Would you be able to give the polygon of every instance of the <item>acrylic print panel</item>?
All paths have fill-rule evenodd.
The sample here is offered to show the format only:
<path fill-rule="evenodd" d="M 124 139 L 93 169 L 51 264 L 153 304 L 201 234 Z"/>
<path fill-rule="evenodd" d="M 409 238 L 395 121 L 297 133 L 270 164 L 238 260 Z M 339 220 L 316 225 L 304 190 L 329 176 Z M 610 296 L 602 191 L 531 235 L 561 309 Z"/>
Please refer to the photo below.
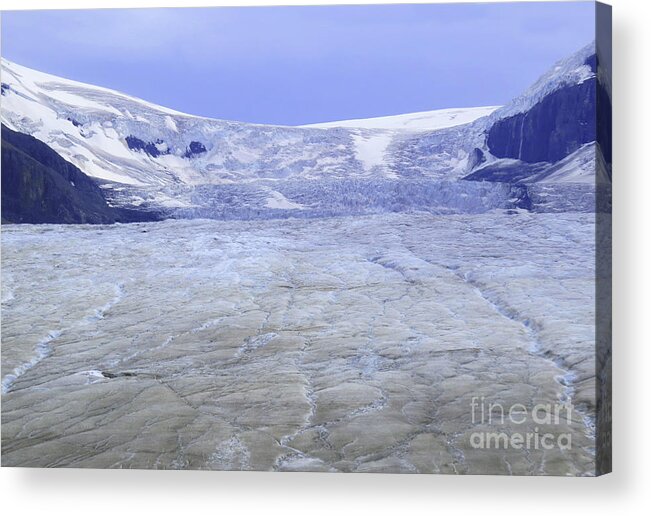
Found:
<path fill-rule="evenodd" d="M 610 72 L 610 7 L 588 2 L 3 12 L 2 23 L 2 466 L 591 476 L 610 471 Z"/>

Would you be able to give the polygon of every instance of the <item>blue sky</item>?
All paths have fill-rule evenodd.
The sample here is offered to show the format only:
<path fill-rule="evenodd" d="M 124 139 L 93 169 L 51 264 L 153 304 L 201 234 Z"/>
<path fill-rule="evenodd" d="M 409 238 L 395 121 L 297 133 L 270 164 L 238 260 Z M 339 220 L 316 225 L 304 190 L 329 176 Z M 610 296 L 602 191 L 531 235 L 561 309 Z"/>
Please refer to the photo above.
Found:
<path fill-rule="evenodd" d="M 316 122 L 387 115 L 443 108 L 503 104 L 520 93 L 555 62 L 594 40 L 594 4 L 590 2 L 545 2 L 533 3 L 222 8 L 47 11 L 2 12 L 2 55 L 17 63 L 68 78 L 112 88 L 191 114 L 253 122 L 295 125 Z"/>

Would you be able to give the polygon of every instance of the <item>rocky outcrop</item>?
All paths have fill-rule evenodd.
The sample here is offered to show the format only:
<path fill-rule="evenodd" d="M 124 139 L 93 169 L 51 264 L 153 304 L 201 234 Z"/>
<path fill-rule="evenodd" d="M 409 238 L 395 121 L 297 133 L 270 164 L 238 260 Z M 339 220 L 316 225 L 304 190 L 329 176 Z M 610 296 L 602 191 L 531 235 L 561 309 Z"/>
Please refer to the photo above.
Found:
<path fill-rule="evenodd" d="M 526 181 L 533 176 L 544 171 L 547 165 L 546 163 L 532 163 L 534 164 L 519 162 L 505 162 L 498 161 L 494 163 L 481 168 L 477 170 L 462 179 L 473 181 L 480 181 L 501 182 L 514 184 Z"/>
<path fill-rule="evenodd" d="M 207 148 L 200 142 L 196 141 L 191 141 L 184 155 L 186 158 L 190 158 L 195 157 L 206 152 L 207 152 Z"/>
<path fill-rule="evenodd" d="M 114 208 L 108 205 L 100 189 L 95 182 L 45 144 L 31 136 L 14 131 L 2 125 L 2 221 L 17 223 L 80 223 L 103 224 L 118 222 L 153 220 L 159 218 L 154 214 Z"/>
<path fill-rule="evenodd" d="M 468 160 L 467 170 L 471 171 L 486 161 L 486 158 L 482 150 L 478 148 L 475 148 L 469 153 Z"/>
<path fill-rule="evenodd" d="M 142 151 L 151 157 L 157 157 L 165 154 L 169 154 L 167 147 L 161 139 L 158 139 L 154 142 L 147 142 L 139 138 L 132 135 L 128 135 L 125 140 L 130 150 Z"/>
<path fill-rule="evenodd" d="M 527 163 L 546 162 L 554 163 L 580 148 L 584 144 L 596 140 L 596 98 L 597 94 L 596 79 L 592 78 L 579 84 L 563 87 L 546 96 L 529 110 L 497 121 L 488 131 L 487 142 L 490 151 L 495 157 L 517 159 Z"/>

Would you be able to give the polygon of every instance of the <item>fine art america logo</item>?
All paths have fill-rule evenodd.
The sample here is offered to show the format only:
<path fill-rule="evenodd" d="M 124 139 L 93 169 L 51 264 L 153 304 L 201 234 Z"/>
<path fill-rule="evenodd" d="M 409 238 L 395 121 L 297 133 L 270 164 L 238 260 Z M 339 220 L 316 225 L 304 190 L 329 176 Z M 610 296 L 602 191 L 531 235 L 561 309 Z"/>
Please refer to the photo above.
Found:
<path fill-rule="evenodd" d="M 524 404 L 518 403 L 508 406 L 495 402 L 488 402 L 483 397 L 472 397 L 471 403 L 472 423 L 476 425 L 488 425 L 507 426 L 524 429 L 521 431 L 506 432 L 502 431 L 478 431 L 470 434 L 470 445 L 476 449 L 505 449 L 550 450 L 556 448 L 563 450 L 569 450 L 572 446 L 572 433 L 553 433 L 548 431 L 549 427 L 555 425 L 571 425 L 573 408 L 572 402 L 537 404 L 530 411 Z"/>

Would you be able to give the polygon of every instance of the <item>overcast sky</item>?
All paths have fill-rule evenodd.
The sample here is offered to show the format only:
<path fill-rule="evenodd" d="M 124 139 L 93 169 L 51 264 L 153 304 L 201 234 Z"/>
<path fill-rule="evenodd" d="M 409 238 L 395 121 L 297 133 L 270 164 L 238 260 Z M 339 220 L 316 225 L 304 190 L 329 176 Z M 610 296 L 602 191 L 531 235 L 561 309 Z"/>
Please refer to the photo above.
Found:
<path fill-rule="evenodd" d="M 352 118 L 371 117 L 444 108 L 503 104 L 518 94 L 558 60 L 594 40 L 594 2 L 547 2 L 537 3 L 221 8 L 2 12 L 2 56 L 26 66 L 68 78 L 116 89 L 183 112 L 225 119 L 292 125 Z"/>

